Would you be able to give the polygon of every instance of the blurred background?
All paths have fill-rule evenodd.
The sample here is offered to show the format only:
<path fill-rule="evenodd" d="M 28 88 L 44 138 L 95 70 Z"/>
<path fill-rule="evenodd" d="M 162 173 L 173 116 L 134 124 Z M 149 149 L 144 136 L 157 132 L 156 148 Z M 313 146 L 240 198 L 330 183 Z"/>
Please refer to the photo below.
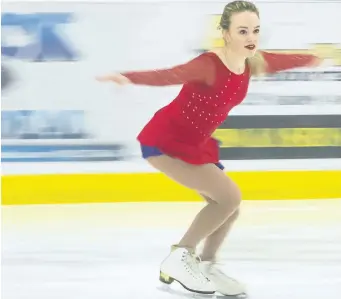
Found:
<path fill-rule="evenodd" d="M 171 67 L 185 62 L 205 51 L 222 46 L 221 34 L 217 27 L 222 12 L 228 1 L 161 0 L 157 1 L 22 1 L 6 0 L 1 2 L 1 108 L 2 234 L 2 299 L 35 298 L 127 298 L 133 296 L 140 298 L 183 298 L 191 295 L 180 289 L 163 289 L 157 284 L 158 267 L 172 243 L 177 242 L 195 215 L 204 204 L 196 194 L 174 183 L 155 171 L 141 159 L 136 136 L 143 126 L 158 109 L 172 101 L 182 86 L 153 87 L 139 86 L 120 87 L 96 82 L 93 77 L 103 73 Z M 243 212 L 230 238 L 222 250 L 222 259 L 232 273 L 247 284 L 253 299 L 288 298 L 292 299 L 339 298 L 341 289 L 341 0 L 304 1 L 257 0 L 261 16 L 261 49 L 277 53 L 311 53 L 325 59 L 321 67 L 295 69 L 252 80 L 247 97 L 215 134 L 221 142 L 221 159 L 229 174 L 241 187 L 243 194 Z"/>

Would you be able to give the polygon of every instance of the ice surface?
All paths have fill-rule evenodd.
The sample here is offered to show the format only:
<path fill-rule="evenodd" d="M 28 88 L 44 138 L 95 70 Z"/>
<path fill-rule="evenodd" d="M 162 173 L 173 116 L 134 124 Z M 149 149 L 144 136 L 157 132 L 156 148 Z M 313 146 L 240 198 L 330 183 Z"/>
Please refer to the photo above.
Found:
<path fill-rule="evenodd" d="M 206 296 L 190 293 L 175 283 L 168 287 L 162 285 L 158 280 L 159 264 L 168 253 L 170 245 L 177 242 L 196 213 L 202 207 L 202 203 L 132 203 L 128 204 L 105 204 L 42 206 L 6 206 L 2 208 L 2 299 L 117 299 L 219 298 L 224 296 Z M 314 201 L 247 201 L 243 203 L 242 214 L 221 252 L 221 258 L 227 273 L 247 284 L 250 299 L 339 299 L 341 292 L 341 200 L 326 200 Z"/>

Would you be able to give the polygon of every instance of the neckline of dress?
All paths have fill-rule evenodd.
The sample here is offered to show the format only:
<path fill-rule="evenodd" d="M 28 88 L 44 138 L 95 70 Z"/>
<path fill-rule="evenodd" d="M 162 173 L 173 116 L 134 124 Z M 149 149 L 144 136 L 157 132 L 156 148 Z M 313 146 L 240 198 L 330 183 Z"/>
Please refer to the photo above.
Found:
<path fill-rule="evenodd" d="M 218 61 L 219 59 L 220 64 L 229 72 L 235 76 L 242 76 L 246 74 L 247 70 L 247 67 L 248 69 L 246 62 L 245 64 L 245 68 L 243 73 L 239 74 L 236 73 L 230 70 L 228 67 L 216 53 L 211 51 L 209 51 L 205 53 L 210 54 L 212 54 Z"/>

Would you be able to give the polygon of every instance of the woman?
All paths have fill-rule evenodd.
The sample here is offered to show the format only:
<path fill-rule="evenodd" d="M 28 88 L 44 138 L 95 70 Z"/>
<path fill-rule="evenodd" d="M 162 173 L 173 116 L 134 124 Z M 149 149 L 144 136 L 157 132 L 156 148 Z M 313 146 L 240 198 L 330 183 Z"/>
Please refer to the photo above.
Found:
<path fill-rule="evenodd" d="M 245 293 L 245 289 L 241 284 L 225 275 L 216 265 L 216 254 L 226 237 L 233 223 L 238 217 L 241 198 L 240 191 L 234 182 L 222 171 L 224 167 L 219 163 L 219 147 L 217 141 L 211 137 L 216 128 L 224 122 L 230 110 L 242 102 L 247 93 L 250 77 L 297 67 L 317 66 L 321 60 L 311 55 L 295 55 L 273 54 L 256 50 L 258 45 L 260 27 L 258 10 L 254 4 L 246 1 L 234 1 L 225 6 L 220 24 L 225 42 L 224 48 L 202 54 L 185 64 L 168 69 L 150 71 L 130 72 L 100 77 L 96 78 L 101 82 L 110 81 L 120 84 L 133 84 L 161 86 L 179 84 L 183 86 L 178 96 L 168 105 L 159 110 L 142 130 L 137 139 L 141 143 L 142 155 L 152 166 L 180 184 L 198 192 L 208 203 L 198 214 L 180 242 L 172 247 L 172 251 L 162 263 L 160 271 L 160 280 L 166 283 L 177 281 L 190 291 L 207 294 L 211 294 L 217 291 L 225 295 L 237 295 Z M 199 259 L 195 254 L 195 249 L 202 240 L 205 240 L 204 249 Z"/>

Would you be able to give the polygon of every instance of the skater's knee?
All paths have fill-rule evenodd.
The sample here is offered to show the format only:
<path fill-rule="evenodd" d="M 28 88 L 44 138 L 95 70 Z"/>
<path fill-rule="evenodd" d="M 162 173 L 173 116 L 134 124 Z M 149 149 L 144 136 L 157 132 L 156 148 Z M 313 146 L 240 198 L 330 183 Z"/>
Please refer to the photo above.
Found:
<path fill-rule="evenodd" d="M 233 211 L 235 211 L 240 208 L 238 207 L 240 206 L 242 197 L 240 188 L 238 187 L 236 183 L 232 182 L 231 182 L 229 187 L 228 188 L 225 192 L 225 199 L 223 202 L 224 204 L 229 205 L 233 207 Z"/>
<path fill-rule="evenodd" d="M 234 222 L 235 221 L 239 218 L 240 214 L 240 208 L 238 205 L 238 207 L 229 218 L 230 222 Z"/>
<path fill-rule="evenodd" d="M 231 216 L 232 214 L 236 213 L 235 217 L 238 217 L 238 212 L 241 202 L 241 198 L 242 198 L 240 189 L 239 188 L 235 183 L 231 183 L 229 186 L 225 186 L 218 191 L 213 198 L 214 200 L 215 198 L 215 203 L 218 204 L 221 210 L 226 212 L 227 216 Z"/>
<path fill-rule="evenodd" d="M 220 204 L 221 208 L 225 210 L 229 215 L 229 216 L 233 216 L 232 215 L 237 218 L 238 217 L 239 209 L 241 202 L 241 197 L 238 193 L 238 195 L 231 197 L 226 198 L 225 200 L 220 202 Z M 234 214 L 231 214 L 232 213 Z"/>

